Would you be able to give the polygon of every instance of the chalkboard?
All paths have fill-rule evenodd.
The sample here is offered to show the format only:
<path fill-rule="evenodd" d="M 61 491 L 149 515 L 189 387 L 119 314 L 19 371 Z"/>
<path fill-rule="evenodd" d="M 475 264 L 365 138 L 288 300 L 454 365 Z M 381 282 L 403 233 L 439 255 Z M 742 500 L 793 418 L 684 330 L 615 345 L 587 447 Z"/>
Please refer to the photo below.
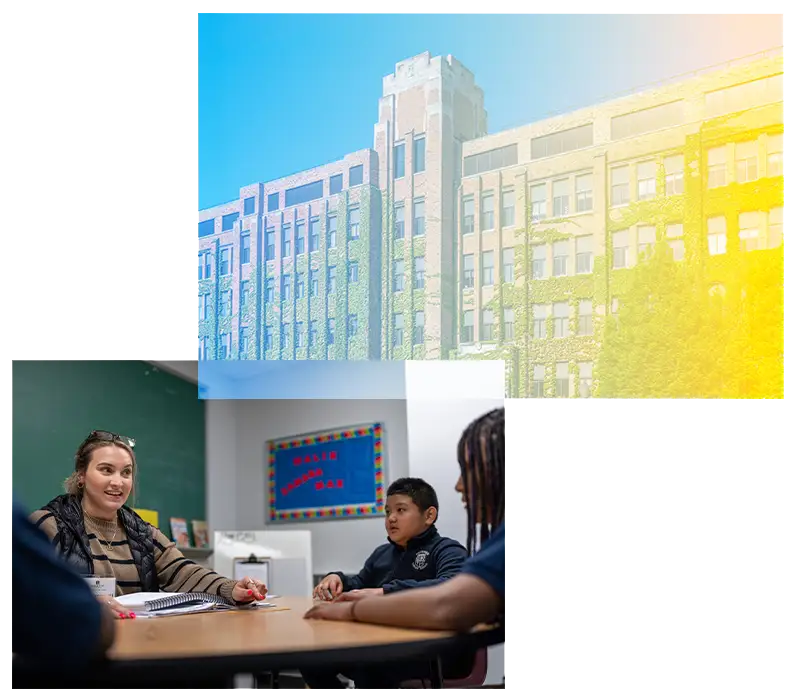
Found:
<path fill-rule="evenodd" d="M 96 428 L 134 437 L 138 471 L 135 503 L 130 500 L 126 504 L 158 511 L 160 528 L 169 536 L 165 525 L 171 517 L 205 520 L 205 404 L 197 399 L 197 386 L 163 371 L 146 362 L 133 361 L 14 361 L 13 366 L 13 456 L 12 469 L 14 494 L 33 512 L 64 491 L 63 482 L 74 469 L 74 454 L 81 441 Z"/>
<path fill-rule="evenodd" d="M 267 443 L 267 454 L 269 513 L 270 520 L 303 520 L 327 518 L 372 516 L 381 515 L 384 507 L 384 437 L 382 424 L 374 423 L 273 440 Z"/>

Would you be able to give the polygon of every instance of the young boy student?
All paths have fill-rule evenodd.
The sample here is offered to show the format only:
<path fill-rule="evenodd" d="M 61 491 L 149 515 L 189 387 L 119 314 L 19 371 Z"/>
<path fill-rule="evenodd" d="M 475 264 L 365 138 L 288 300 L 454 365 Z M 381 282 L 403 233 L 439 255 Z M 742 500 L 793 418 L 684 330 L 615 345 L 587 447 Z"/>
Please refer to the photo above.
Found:
<path fill-rule="evenodd" d="M 389 542 L 378 547 L 367 559 L 361 571 L 356 576 L 347 576 L 341 572 L 328 573 L 314 589 L 314 596 L 325 600 L 352 601 L 367 597 L 389 595 L 395 592 L 432 586 L 452 578 L 459 573 L 467 555 L 466 549 L 457 541 L 440 535 L 434 524 L 438 517 L 438 499 L 434 489 L 424 480 L 417 478 L 401 478 L 392 483 L 388 489 L 385 513 L 385 526 Z M 394 666 L 379 666 L 368 669 L 305 669 L 302 676 L 310 688 L 343 688 L 336 674 L 341 673 L 353 679 L 358 687 L 384 688 L 395 687 L 406 678 L 418 678 L 428 666 L 426 661 L 399 669 Z"/>

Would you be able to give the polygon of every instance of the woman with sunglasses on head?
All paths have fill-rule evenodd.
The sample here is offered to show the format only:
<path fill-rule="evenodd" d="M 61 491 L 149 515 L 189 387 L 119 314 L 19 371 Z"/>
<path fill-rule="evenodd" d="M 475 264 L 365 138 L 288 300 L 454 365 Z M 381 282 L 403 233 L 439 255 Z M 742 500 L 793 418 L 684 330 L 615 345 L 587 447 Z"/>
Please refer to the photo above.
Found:
<path fill-rule="evenodd" d="M 171 541 L 162 532 L 145 521 L 125 503 L 134 491 L 134 478 L 137 470 L 133 439 L 104 431 L 93 431 L 80 445 L 75 456 L 75 469 L 65 482 L 66 494 L 57 497 L 31 515 L 31 520 L 45 533 L 60 555 L 80 573 L 86 576 L 115 579 L 115 595 L 139 592 L 178 592 L 201 591 L 219 595 L 233 603 L 245 603 L 263 599 L 268 589 L 261 581 L 247 577 L 239 581 L 228 579 L 185 558 Z M 110 595 L 99 596 L 121 617 L 136 617 Z"/>

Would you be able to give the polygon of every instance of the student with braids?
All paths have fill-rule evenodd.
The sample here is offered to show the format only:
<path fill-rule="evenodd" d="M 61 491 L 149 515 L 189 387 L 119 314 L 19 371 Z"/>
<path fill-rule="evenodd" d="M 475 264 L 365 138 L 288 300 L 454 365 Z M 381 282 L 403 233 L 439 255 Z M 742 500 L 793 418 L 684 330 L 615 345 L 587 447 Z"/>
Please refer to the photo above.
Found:
<path fill-rule="evenodd" d="M 468 517 L 468 551 L 474 555 L 464 563 L 461 573 L 438 585 L 395 593 L 389 597 L 378 596 L 318 605 L 306 612 L 305 618 L 363 622 L 405 627 L 466 631 L 478 623 L 496 620 L 504 611 L 504 409 L 497 409 L 478 418 L 467 427 L 458 443 L 458 460 L 462 471 L 455 488 L 462 494 Z M 475 527 L 480 531 L 480 551 L 475 553 Z"/>

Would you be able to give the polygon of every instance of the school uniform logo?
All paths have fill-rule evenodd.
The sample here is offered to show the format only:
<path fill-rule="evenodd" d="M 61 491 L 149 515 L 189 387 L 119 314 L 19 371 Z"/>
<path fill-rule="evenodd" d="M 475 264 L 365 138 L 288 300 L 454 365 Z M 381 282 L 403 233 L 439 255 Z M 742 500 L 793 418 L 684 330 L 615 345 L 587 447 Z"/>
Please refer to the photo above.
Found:
<path fill-rule="evenodd" d="M 412 565 L 415 570 L 421 570 L 425 568 L 428 564 L 428 560 L 430 553 L 426 550 L 422 550 L 417 553 L 415 559 Z"/>

